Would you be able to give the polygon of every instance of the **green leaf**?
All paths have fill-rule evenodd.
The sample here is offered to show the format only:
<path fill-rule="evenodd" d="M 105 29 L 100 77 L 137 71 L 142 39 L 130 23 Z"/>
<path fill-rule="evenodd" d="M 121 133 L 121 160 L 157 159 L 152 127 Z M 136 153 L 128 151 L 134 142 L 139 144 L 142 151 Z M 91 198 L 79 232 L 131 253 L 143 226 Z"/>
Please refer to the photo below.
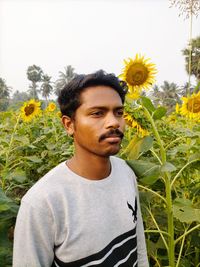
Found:
<path fill-rule="evenodd" d="M 140 153 L 142 152 L 146 152 L 152 148 L 153 144 L 153 138 L 151 136 L 147 136 L 145 137 L 141 140 L 140 141 Z"/>
<path fill-rule="evenodd" d="M 35 163 L 41 163 L 42 161 L 39 157 L 35 156 L 26 156 L 28 157 L 24 157 L 24 158 L 29 160 Z"/>
<path fill-rule="evenodd" d="M 155 111 L 155 108 L 153 104 L 149 98 L 142 96 L 141 99 L 142 105 L 151 113 Z"/>
<path fill-rule="evenodd" d="M 47 149 L 50 150 L 54 150 L 56 148 L 56 144 L 54 143 L 47 143 L 46 146 Z"/>
<path fill-rule="evenodd" d="M 189 157 L 189 162 L 196 161 L 200 160 L 200 153 L 196 153 L 192 155 Z"/>
<path fill-rule="evenodd" d="M 20 136 L 18 135 L 14 137 L 14 141 L 15 140 L 23 144 L 24 145 L 30 144 L 29 143 L 29 139 L 25 136 Z"/>
<path fill-rule="evenodd" d="M 17 181 L 18 183 L 22 183 L 26 180 L 27 176 L 26 178 L 26 172 L 20 169 L 18 169 L 14 170 L 15 171 L 9 173 L 7 177 L 7 179 L 8 179 L 12 180 L 10 179 Z"/>
<path fill-rule="evenodd" d="M 15 217 L 17 217 L 16 216 L 18 209 L 18 205 L 11 199 L 7 197 L 1 188 L 0 189 L 0 223 L 3 223 L 1 222 L 9 220 L 11 219 Z"/>
<path fill-rule="evenodd" d="M 8 210 L 10 207 L 9 205 L 2 203 L 0 203 L 0 212 Z"/>
<path fill-rule="evenodd" d="M 127 160 L 127 164 L 132 168 L 138 178 L 145 184 L 150 185 L 154 183 L 159 179 L 160 175 L 160 166 L 150 162 L 139 160 Z"/>
<path fill-rule="evenodd" d="M 135 135 L 133 139 L 130 141 L 128 146 L 127 147 L 124 152 L 127 156 L 128 159 L 137 159 L 139 155 L 140 151 L 140 146 L 139 148 L 138 142 L 142 139 L 140 138 L 136 135 Z"/>
<path fill-rule="evenodd" d="M 150 175 L 140 179 L 141 182 L 146 185 L 151 185 L 155 183 L 159 178 L 159 173 L 157 173 L 158 168 L 157 170 L 157 168 L 153 170 L 155 171 L 153 172 L 156 172 L 156 174 L 154 173 L 154 175 Z"/>
<path fill-rule="evenodd" d="M 181 221 L 182 222 L 190 223 L 195 222 L 195 221 L 200 222 L 200 209 L 193 208 L 192 203 L 190 200 L 181 198 L 176 198 L 173 205 L 173 211 L 174 217 Z"/>
<path fill-rule="evenodd" d="M 125 151 L 125 154 L 127 154 L 127 158 L 132 160 L 137 159 L 140 153 L 147 152 L 153 145 L 153 138 L 151 136 L 147 136 L 143 138 L 141 138 L 136 135 L 135 135 L 133 139 L 130 142 L 128 146 Z"/>
<path fill-rule="evenodd" d="M 176 167 L 172 164 L 168 162 L 165 162 L 161 167 L 161 172 L 172 172 L 176 170 Z"/>
<path fill-rule="evenodd" d="M 46 135 L 42 135 L 36 139 L 32 144 L 35 144 L 47 138 Z"/>
<path fill-rule="evenodd" d="M 48 155 L 48 150 L 45 150 L 41 152 L 41 157 L 44 158 Z"/>
<path fill-rule="evenodd" d="M 153 119 L 155 120 L 160 119 L 165 115 L 167 111 L 166 108 L 162 107 L 158 107 L 153 114 Z"/>
<path fill-rule="evenodd" d="M 14 228 L 15 218 L 11 217 L 3 220 L 1 218 L 0 223 L 0 266 L 9 267 L 11 267 L 12 266 L 13 242 L 12 243 L 14 232 Z M 5 214 L 5 213 L 6 212 L 2 213 Z M 1 215 L 1 211 L 0 213 Z"/>

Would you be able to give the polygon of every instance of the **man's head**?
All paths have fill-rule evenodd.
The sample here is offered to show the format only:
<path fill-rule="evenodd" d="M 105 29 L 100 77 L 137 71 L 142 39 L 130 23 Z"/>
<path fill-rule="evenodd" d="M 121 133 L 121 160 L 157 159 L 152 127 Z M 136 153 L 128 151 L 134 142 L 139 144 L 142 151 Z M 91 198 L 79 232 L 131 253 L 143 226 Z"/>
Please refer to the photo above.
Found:
<path fill-rule="evenodd" d="M 80 96 L 82 91 L 86 88 L 91 87 L 89 88 L 96 86 L 107 86 L 113 88 L 119 95 L 122 101 L 122 103 L 124 103 L 125 97 L 127 90 L 127 88 L 125 82 L 121 81 L 113 74 L 108 74 L 103 71 L 104 70 L 100 70 L 96 72 L 91 74 L 86 75 L 82 74 L 78 75 L 69 82 L 61 91 L 58 98 L 58 101 L 62 115 L 67 115 L 65 116 L 73 117 L 77 109 L 81 104 Z"/>
<path fill-rule="evenodd" d="M 97 73 L 86 75 L 80 75 L 73 79 L 61 92 L 58 101 L 59 102 L 62 114 L 62 122 L 68 134 L 73 135 L 75 146 L 75 151 L 80 155 L 94 155 L 103 157 L 107 157 L 115 154 L 119 151 L 124 129 L 123 107 L 126 91 L 126 85 L 122 83 L 112 74 L 106 74 L 102 71 L 95 72 Z"/>

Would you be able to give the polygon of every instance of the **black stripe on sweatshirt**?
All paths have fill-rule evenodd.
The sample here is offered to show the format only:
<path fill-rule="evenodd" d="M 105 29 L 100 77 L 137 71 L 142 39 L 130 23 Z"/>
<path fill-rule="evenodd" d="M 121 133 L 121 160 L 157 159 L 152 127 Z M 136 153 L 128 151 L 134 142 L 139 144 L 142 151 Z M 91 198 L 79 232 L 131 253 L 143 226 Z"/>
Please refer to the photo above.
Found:
<path fill-rule="evenodd" d="M 132 267 L 135 262 L 136 264 L 137 258 L 137 247 L 136 228 L 133 229 L 119 236 L 110 242 L 104 249 L 99 252 L 84 258 L 71 262 L 64 263 L 55 256 L 54 261 L 52 267 L 78 267 L 82 266 L 86 264 L 92 264 L 88 266 L 108 267 L 111 267 L 121 261 L 120 267 L 124 266 L 128 267 Z"/>

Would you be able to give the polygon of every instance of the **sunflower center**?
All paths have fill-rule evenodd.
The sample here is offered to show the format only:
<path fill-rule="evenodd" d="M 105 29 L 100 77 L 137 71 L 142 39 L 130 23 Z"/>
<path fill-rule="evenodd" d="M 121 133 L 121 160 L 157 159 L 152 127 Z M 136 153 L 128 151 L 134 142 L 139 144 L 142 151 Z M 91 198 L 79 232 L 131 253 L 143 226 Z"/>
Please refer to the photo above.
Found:
<path fill-rule="evenodd" d="M 27 116 L 31 115 L 34 111 L 35 109 L 35 105 L 34 104 L 30 104 L 26 106 L 24 110 L 26 115 Z"/>
<path fill-rule="evenodd" d="M 133 86 L 137 85 L 141 85 L 142 84 L 147 80 L 148 76 L 148 70 L 146 66 L 140 63 L 136 63 L 132 65 L 127 72 L 127 82 Z"/>
<path fill-rule="evenodd" d="M 193 113 L 197 113 L 200 112 L 200 98 L 192 98 L 194 99 L 190 99 L 187 104 L 187 107 L 189 111 Z"/>

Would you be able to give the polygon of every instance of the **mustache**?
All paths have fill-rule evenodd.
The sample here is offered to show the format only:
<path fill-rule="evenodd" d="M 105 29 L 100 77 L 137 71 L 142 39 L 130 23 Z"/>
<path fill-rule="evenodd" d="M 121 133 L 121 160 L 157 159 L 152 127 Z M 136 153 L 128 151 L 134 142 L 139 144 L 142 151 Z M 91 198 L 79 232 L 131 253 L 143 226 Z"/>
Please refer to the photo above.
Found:
<path fill-rule="evenodd" d="M 99 138 L 99 142 L 100 142 L 105 139 L 109 137 L 120 137 L 121 139 L 125 136 L 124 135 L 119 129 L 112 129 L 106 133 L 102 134 Z"/>

